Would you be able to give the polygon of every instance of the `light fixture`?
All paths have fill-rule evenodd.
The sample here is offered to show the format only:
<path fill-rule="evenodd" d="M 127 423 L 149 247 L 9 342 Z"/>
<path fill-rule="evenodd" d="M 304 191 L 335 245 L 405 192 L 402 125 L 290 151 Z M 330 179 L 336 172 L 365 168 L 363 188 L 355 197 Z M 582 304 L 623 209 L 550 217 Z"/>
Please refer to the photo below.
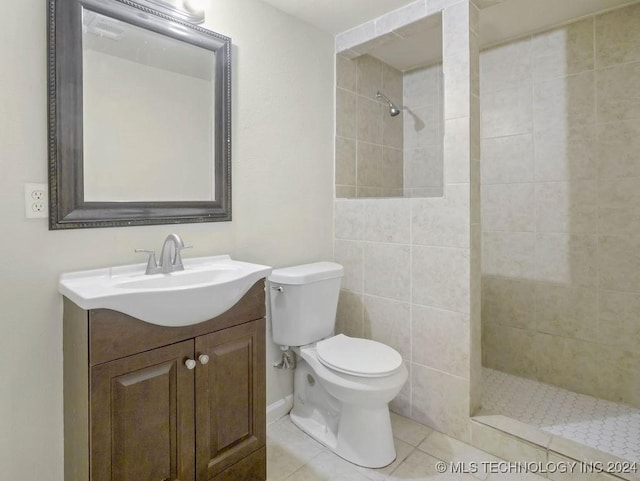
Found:
<path fill-rule="evenodd" d="M 200 24 L 204 22 L 204 10 L 208 4 L 208 0 L 136 0 L 137 3 L 146 6 L 184 21 L 195 24 Z"/>
<path fill-rule="evenodd" d="M 198 13 L 203 12 L 206 8 L 209 0 L 184 0 L 184 5 L 187 10 L 194 13 Z"/>

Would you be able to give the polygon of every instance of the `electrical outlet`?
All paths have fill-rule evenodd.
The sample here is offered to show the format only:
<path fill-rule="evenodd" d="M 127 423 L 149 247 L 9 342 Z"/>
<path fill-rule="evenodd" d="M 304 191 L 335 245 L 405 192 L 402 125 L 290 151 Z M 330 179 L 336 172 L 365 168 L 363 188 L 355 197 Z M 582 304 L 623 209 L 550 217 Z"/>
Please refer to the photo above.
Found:
<path fill-rule="evenodd" d="M 48 205 L 47 184 L 33 183 L 24 183 L 25 207 L 25 214 L 27 218 L 48 218 Z"/>

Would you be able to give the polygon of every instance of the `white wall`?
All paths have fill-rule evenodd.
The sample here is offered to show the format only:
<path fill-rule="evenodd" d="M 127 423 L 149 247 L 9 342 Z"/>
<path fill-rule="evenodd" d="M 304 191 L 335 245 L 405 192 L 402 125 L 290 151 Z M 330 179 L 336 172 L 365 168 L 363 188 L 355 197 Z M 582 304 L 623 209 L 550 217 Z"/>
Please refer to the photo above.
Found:
<path fill-rule="evenodd" d="M 24 219 L 23 182 L 47 179 L 46 36 L 46 1 L 26 0 L 5 4 L 0 26 L 0 218 L 2 222 L 0 273 L 0 461 L 3 479 L 61 481 L 63 476 L 62 361 L 61 297 L 57 292 L 57 276 L 65 271 L 142 261 L 132 250 L 136 247 L 159 248 L 164 236 L 175 230 L 194 248 L 188 256 L 229 253 L 235 258 L 278 266 L 327 258 L 332 255 L 333 71 L 333 38 L 255 0 L 212 0 L 206 26 L 232 37 L 234 45 L 233 107 L 233 223 L 223 223 L 80 230 L 49 232 L 45 221 Z M 280 377 L 268 369 L 268 403 L 292 391 L 289 372 Z M 268 347 L 268 363 L 276 354 L 272 345 Z"/>

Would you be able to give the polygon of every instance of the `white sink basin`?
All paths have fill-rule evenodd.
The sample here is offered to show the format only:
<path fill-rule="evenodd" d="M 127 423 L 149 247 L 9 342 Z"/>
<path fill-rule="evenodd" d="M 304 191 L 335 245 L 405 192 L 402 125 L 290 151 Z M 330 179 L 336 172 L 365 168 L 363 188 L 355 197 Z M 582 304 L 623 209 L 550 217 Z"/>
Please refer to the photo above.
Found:
<path fill-rule="evenodd" d="M 146 264 L 140 264 L 67 273 L 60 276 L 58 291 L 85 310 L 102 308 L 116 310 L 153 324 L 172 327 L 190 325 L 205 321 L 223 313 L 233 306 L 257 281 L 271 274 L 271 267 L 232 260 L 228 255 L 220 256 L 183 259 L 184 270 L 165 274 L 145 275 Z"/>

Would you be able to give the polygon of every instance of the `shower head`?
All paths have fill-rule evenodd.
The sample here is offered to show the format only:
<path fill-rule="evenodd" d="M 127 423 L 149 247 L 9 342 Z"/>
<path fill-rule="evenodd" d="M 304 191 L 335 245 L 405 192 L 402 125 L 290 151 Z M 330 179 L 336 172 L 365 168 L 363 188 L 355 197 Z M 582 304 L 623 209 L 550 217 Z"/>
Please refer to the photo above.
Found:
<path fill-rule="evenodd" d="M 390 116 L 394 117 L 400 114 L 400 109 L 394 104 L 390 101 L 388 97 L 379 91 L 375 94 L 377 99 L 382 99 L 387 102 L 387 103 L 389 107 L 389 112 Z"/>

